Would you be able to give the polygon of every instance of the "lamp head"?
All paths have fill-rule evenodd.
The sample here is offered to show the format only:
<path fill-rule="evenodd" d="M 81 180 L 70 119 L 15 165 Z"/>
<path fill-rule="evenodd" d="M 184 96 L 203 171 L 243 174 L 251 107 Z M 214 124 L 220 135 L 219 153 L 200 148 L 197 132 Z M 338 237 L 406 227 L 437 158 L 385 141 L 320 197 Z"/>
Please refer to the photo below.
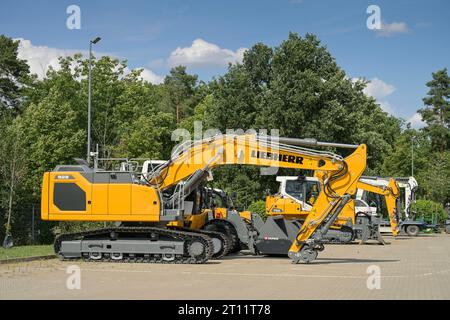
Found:
<path fill-rule="evenodd" d="M 90 43 L 94 44 L 98 43 L 101 39 L 100 37 L 96 37 L 90 41 L 92 42 Z"/>

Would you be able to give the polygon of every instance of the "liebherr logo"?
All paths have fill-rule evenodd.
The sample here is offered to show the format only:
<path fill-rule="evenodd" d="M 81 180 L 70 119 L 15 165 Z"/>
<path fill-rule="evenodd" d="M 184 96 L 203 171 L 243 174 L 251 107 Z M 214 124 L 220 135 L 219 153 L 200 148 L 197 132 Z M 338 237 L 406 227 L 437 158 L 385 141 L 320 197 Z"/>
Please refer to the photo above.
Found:
<path fill-rule="evenodd" d="M 251 152 L 251 157 L 255 158 L 272 160 L 276 160 L 281 162 L 285 162 L 299 164 L 303 164 L 303 157 L 278 153 L 265 152 L 253 150 Z"/>

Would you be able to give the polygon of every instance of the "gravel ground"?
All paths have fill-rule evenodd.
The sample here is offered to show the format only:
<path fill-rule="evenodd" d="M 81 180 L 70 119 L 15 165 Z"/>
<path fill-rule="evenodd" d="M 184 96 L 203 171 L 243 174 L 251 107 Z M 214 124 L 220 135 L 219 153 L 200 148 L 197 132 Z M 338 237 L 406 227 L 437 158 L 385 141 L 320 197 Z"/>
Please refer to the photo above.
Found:
<path fill-rule="evenodd" d="M 384 236 L 390 245 L 327 245 L 316 261 L 310 264 L 292 264 L 288 258 L 257 257 L 242 253 L 202 265 L 166 265 L 111 263 L 88 263 L 80 261 L 64 262 L 54 259 L 49 260 L 0 265 L 0 299 L 356 299 L 450 299 L 450 235 L 440 234 L 438 235 L 424 235 L 414 238 L 403 237 L 395 238 Z M 78 268 L 80 272 L 80 289 L 74 289 L 78 283 L 68 271 Z M 72 289 L 68 289 L 67 282 L 71 285 Z"/>

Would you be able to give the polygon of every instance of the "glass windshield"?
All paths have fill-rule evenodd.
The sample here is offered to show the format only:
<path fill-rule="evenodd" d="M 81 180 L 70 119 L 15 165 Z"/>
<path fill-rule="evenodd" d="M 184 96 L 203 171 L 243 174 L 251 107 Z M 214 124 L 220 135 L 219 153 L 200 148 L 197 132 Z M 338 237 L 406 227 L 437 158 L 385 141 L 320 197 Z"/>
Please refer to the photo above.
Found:
<path fill-rule="evenodd" d="M 286 180 L 286 193 L 298 200 L 305 202 L 311 205 L 313 205 L 318 196 L 320 191 L 319 186 L 319 181 L 294 180 Z"/>

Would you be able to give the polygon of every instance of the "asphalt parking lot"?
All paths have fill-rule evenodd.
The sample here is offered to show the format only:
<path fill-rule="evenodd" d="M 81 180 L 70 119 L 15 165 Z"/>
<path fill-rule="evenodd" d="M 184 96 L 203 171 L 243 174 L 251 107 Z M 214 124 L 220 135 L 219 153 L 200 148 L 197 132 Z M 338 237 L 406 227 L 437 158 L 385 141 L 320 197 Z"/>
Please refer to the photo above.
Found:
<path fill-rule="evenodd" d="M 415 238 L 401 237 L 395 239 L 385 236 L 390 245 L 327 245 L 316 261 L 310 264 L 292 264 L 288 258 L 255 256 L 243 253 L 201 265 L 163 265 L 147 264 L 64 262 L 55 259 L 22 263 L 0 265 L 0 299 L 266 299 L 450 299 L 450 235 L 440 234 L 438 235 L 423 235 Z M 80 271 L 79 282 L 73 280 L 67 270 L 77 270 L 78 266 Z M 81 284 L 79 289 L 74 288 L 75 284 Z M 68 290 L 67 281 L 72 288 Z"/>

